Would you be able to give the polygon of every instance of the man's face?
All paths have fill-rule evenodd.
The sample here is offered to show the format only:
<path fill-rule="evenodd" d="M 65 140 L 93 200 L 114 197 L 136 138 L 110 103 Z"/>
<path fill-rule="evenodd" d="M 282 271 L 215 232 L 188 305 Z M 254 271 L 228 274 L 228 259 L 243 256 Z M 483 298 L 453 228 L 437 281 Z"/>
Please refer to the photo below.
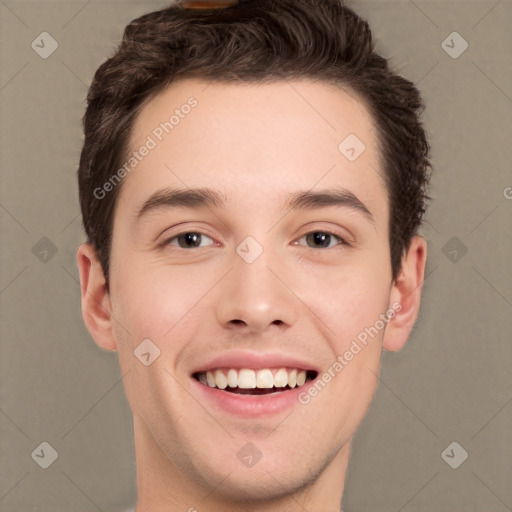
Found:
<path fill-rule="evenodd" d="M 132 131 L 131 150 L 150 145 L 148 153 L 125 178 L 115 208 L 111 259 L 110 292 L 115 338 L 128 399 L 134 413 L 136 441 L 155 453 L 161 450 L 168 465 L 198 484 L 214 489 L 224 477 L 223 493 L 240 497 L 276 496 L 306 484 L 343 452 L 367 410 L 375 390 L 381 355 L 383 328 L 356 351 L 353 342 L 364 329 L 372 327 L 390 307 L 391 271 L 388 236 L 388 199 L 377 152 L 372 119 L 363 104 L 343 90 L 308 81 L 259 85 L 217 84 L 188 80 L 174 84 L 143 107 Z M 235 388 L 215 389 L 199 381 L 196 372 L 220 369 L 232 379 L 240 378 L 251 386 L 252 373 L 238 371 L 269 369 L 273 377 L 280 368 L 315 371 L 316 379 L 296 388 L 264 394 L 237 394 Z M 209 188 L 226 201 L 222 204 L 168 205 L 149 203 L 140 217 L 136 214 L 153 194 L 169 189 L 188 191 Z M 307 201 L 292 209 L 290 201 L 300 193 L 344 192 L 344 201 L 326 206 Z M 146 339 L 160 349 L 160 356 L 146 366 L 133 352 Z M 307 392 L 331 368 L 331 379 L 315 393 Z M 168 121 L 178 108 L 178 120 L 167 134 L 160 124 Z M 152 344 L 146 344 L 142 360 L 156 356 Z M 182 108 L 192 96 L 198 102 L 193 108 Z M 269 377 L 268 370 L 259 376 L 263 384 Z"/>

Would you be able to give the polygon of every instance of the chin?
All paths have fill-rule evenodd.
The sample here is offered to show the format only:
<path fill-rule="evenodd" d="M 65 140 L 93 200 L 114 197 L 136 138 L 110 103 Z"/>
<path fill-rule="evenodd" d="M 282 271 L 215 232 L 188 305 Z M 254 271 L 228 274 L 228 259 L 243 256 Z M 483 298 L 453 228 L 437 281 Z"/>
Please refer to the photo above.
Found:
<path fill-rule="evenodd" d="M 215 485 L 217 485 L 216 497 L 221 499 L 223 498 L 231 502 L 250 502 L 262 504 L 266 502 L 275 501 L 289 496 L 290 492 L 295 492 L 300 489 L 307 486 L 307 482 L 301 480 L 298 475 L 292 474 L 285 470 L 277 476 L 269 470 L 253 468 L 249 470 L 239 471 L 235 468 L 229 475 L 225 472 L 220 472 L 217 476 Z M 283 473 L 287 475 L 283 478 Z"/>

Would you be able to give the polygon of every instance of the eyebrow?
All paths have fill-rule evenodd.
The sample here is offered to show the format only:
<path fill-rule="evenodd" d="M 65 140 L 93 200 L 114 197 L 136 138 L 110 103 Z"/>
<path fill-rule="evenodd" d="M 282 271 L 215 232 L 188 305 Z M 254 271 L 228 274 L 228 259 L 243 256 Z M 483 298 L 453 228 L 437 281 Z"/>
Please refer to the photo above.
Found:
<path fill-rule="evenodd" d="M 187 208 L 222 208 L 228 200 L 221 192 L 208 188 L 180 189 L 166 188 L 157 191 L 150 196 L 137 211 L 135 218 L 139 219 L 145 214 L 152 210 L 182 207 Z M 326 189 L 317 192 L 307 191 L 298 191 L 291 194 L 286 201 L 283 208 L 287 210 L 304 210 L 337 206 L 346 207 L 362 213 L 370 221 L 375 225 L 375 220 L 369 209 L 350 191 L 345 189 Z"/>

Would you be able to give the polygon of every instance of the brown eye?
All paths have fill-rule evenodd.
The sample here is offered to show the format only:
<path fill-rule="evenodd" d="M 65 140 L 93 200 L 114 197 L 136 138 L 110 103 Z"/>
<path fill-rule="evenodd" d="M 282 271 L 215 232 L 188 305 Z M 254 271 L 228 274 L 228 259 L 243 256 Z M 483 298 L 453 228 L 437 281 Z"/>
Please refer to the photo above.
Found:
<path fill-rule="evenodd" d="M 342 238 L 337 235 L 329 232 L 319 231 L 315 231 L 306 234 L 300 239 L 305 238 L 307 243 L 309 247 L 314 248 L 330 248 L 337 245 L 348 245 L 348 243 Z M 339 243 L 335 243 L 337 239 Z"/>
<path fill-rule="evenodd" d="M 181 248 L 185 249 L 205 247 L 200 245 L 202 240 L 205 238 L 210 240 L 213 242 L 211 238 L 204 234 L 199 232 L 185 232 L 177 235 L 171 238 L 166 241 L 165 245 L 177 245 Z M 176 241 L 177 244 L 172 242 Z"/>

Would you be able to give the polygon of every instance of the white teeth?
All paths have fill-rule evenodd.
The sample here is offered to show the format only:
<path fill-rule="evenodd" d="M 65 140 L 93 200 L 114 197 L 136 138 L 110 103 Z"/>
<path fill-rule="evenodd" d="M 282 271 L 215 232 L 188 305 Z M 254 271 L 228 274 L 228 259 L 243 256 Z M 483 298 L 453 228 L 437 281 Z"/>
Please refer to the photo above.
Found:
<path fill-rule="evenodd" d="M 238 387 L 244 389 L 256 388 L 256 376 L 254 370 L 248 369 L 240 369 L 238 376 Z"/>
<path fill-rule="evenodd" d="M 303 370 L 298 372 L 296 378 L 296 382 L 297 386 L 300 386 L 304 384 L 306 380 L 306 371 Z"/>
<path fill-rule="evenodd" d="M 286 387 L 293 388 L 304 385 L 307 379 L 307 372 L 304 370 L 281 368 L 272 370 L 268 368 L 258 370 L 244 369 L 220 369 L 199 373 L 198 378 L 200 382 L 211 387 L 222 389 L 239 387 L 245 389 L 261 388 L 259 389 L 284 388 Z"/>
<path fill-rule="evenodd" d="M 270 369 L 264 369 L 258 371 L 256 375 L 256 386 L 259 388 L 270 388 L 274 387 L 274 381 L 272 373 Z"/>
<path fill-rule="evenodd" d="M 221 389 L 225 389 L 227 386 L 228 381 L 225 375 L 222 371 L 223 370 L 216 370 L 215 375 L 215 383 L 217 387 Z"/>
<path fill-rule="evenodd" d="M 297 385 L 296 380 L 297 370 L 293 369 L 288 374 L 288 385 L 292 388 L 293 388 Z"/>
<path fill-rule="evenodd" d="M 206 374 L 208 386 L 212 387 L 216 387 L 215 384 L 215 380 L 213 375 L 211 372 L 207 372 Z"/>
<path fill-rule="evenodd" d="M 238 386 L 238 372 L 234 369 L 229 369 L 227 377 L 228 382 L 228 386 L 234 388 Z"/>
<path fill-rule="evenodd" d="M 280 368 L 276 373 L 274 377 L 274 386 L 279 388 L 284 387 L 288 384 L 288 373 L 285 368 Z"/>

